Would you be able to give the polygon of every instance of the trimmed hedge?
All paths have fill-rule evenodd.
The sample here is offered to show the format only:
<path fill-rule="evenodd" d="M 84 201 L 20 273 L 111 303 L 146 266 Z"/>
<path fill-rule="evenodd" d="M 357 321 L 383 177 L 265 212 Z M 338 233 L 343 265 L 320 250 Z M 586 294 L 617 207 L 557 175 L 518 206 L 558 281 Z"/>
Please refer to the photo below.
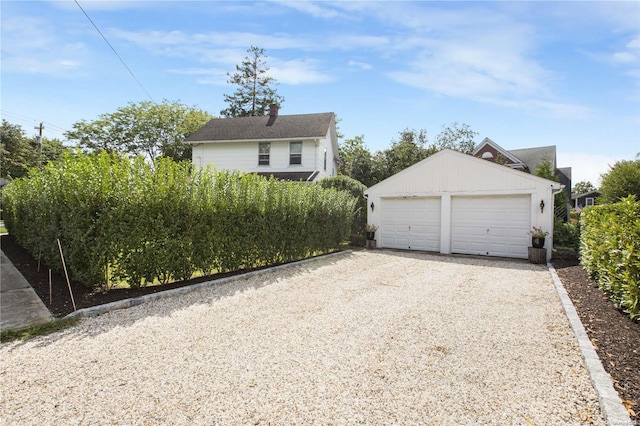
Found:
<path fill-rule="evenodd" d="M 60 163 L 46 167 L 43 171 L 32 170 L 29 177 L 14 181 L 4 189 L 2 198 L 6 227 L 21 245 L 54 269 L 62 268 L 56 241 L 60 239 L 70 274 L 79 281 L 93 288 L 107 288 L 125 282 L 132 287 L 144 286 L 157 280 L 162 283 L 190 278 L 196 270 L 206 274 L 216 271 L 225 272 L 296 260 L 337 249 L 349 234 L 355 202 L 350 195 L 342 191 L 323 189 L 319 186 L 263 178 L 256 175 L 207 169 L 195 170 L 190 163 L 176 163 L 169 159 L 159 159 L 153 167 L 141 158 L 132 159 L 103 153 L 96 155 L 68 155 Z"/>
<path fill-rule="evenodd" d="M 611 300 L 634 320 L 640 319 L 640 202 L 630 196 L 617 203 L 591 207 L 582 210 L 581 219 L 581 263 L 602 290 L 608 294 Z"/>
<path fill-rule="evenodd" d="M 343 175 L 339 175 L 321 179 L 317 184 L 326 189 L 331 188 L 346 191 L 357 200 L 351 228 L 350 244 L 354 246 L 364 246 L 366 243 L 365 230 L 367 218 L 367 200 L 364 195 L 364 191 L 366 190 L 366 186 L 360 182 L 350 177 Z"/>

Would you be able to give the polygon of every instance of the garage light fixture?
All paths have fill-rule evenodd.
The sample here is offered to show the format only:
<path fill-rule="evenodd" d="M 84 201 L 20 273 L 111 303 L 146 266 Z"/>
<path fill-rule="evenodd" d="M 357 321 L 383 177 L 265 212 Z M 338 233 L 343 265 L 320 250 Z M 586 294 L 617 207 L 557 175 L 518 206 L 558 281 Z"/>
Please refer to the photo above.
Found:
<path fill-rule="evenodd" d="M 375 206 L 373 202 L 370 204 L 371 210 L 373 213 L 374 209 Z"/>
<path fill-rule="evenodd" d="M 543 213 L 544 208 L 545 204 L 543 199 L 542 201 L 541 199 L 540 204 L 541 213 Z"/>

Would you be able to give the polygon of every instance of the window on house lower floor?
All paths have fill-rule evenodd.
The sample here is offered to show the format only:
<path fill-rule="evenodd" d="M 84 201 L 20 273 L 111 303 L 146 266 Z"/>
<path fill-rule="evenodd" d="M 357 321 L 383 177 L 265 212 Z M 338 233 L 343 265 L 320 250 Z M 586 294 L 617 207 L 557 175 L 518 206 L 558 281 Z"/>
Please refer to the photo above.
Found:
<path fill-rule="evenodd" d="M 290 142 L 290 165 L 300 165 L 301 163 L 302 147 L 302 142 Z"/>
<path fill-rule="evenodd" d="M 259 158 L 258 165 L 267 165 L 267 167 L 270 163 L 270 151 L 271 143 L 267 142 L 263 142 L 259 143 Z"/>
<path fill-rule="evenodd" d="M 328 170 L 327 169 L 327 152 L 325 148 L 324 153 L 324 171 Z"/>
<path fill-rule="evenodd" d="M 594 204 L 594 198 L 586 198 L 585 201 L 585 205 L 588 206 L 593 206 Z"/>

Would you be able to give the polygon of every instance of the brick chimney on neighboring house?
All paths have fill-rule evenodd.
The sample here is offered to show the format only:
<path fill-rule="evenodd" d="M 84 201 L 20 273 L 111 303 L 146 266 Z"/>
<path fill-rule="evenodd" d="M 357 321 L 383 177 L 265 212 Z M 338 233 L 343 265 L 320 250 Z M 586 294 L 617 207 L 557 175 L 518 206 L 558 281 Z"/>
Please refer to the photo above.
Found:
<path fill-rule="evenodd" d="M 269 114 L 269 119 L 267 123 L 267 126 L 272 126 L 275 121 L 278 115 L 279 108 L 279 104 L 273 103 L 268 106 L 270 107 Z"/>

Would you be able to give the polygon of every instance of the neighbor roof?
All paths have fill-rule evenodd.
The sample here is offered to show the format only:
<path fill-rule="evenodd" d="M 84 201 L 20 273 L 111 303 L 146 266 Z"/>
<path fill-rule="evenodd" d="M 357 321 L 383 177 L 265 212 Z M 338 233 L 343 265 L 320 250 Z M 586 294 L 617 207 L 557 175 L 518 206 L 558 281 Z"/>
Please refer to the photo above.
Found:
<path fill-rule="evenodd" d="M 522 161 L 529 169 L 530 173 L 535 173 L 538 166 L 545 159 L 549 160 L 554 169 L 556 168 L 556 145 L 548 146 L 513 150 L 509 150 L 510 153 Z"/>
<path fill-rule="evenodd" d="M 325 113 L 290 115 L 247 117 L 213 119 L 187 138 L 184 142 L 203 142 L 210 141 L 215 142 L 257 140 L 269 140 L 307 138 L 321 138 L 327 135 L 331 123 L 335 116 L 333 112 Z"/>

